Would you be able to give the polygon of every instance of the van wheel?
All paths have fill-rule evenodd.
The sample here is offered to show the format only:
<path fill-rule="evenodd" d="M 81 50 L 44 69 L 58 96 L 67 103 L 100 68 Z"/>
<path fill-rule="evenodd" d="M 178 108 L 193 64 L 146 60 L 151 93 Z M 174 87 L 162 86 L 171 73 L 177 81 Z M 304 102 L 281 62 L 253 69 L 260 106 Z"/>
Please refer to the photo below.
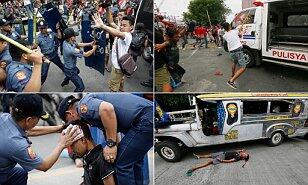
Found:
<path fill-rule="evenodd" d="M 282 132 L 274 132 L 271 136 L 271 138 L 269 138 L 268 143 L 270 146 L 276 146 L 280 145 L 283 141 L 284 140 L 284 136 Z"/>
<path fill-rule="evenodd" d="M 244 54 L 244 58 L 246 62 L 246 67 L 249 68 L 254 67 L 256 63 L 255 58 L 252 52 L 245 48 L 243 50 Z"/>
<path fill-rule="evenodd" d="M 159 156 L 165 160 L 165 161 L 172 162 L 176 162 L 180 161 L 182 156 L 181 152 L 181 148 L 180 147 L 176 142 L 170 141 L 162 141 L 156 145 L 156 150 Z"/>

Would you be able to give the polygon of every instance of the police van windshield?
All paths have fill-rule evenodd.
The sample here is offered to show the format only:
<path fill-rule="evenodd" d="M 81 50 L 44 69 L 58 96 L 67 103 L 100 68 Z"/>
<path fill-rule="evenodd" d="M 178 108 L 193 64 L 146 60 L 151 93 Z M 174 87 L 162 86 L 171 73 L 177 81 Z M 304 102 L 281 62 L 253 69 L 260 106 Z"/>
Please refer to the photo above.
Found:
<path fill-rule="evenodd" d="M 255 17 L 255 13 L 256 9 L 248 9 L 250 10 L 246 10 L 241 12 L 237 14 L 236 15 L 234 19 L 231 24 L 233 29 L 239 26 L 239 25 L 248 24 L 253 24 L 254 22 Z"/>

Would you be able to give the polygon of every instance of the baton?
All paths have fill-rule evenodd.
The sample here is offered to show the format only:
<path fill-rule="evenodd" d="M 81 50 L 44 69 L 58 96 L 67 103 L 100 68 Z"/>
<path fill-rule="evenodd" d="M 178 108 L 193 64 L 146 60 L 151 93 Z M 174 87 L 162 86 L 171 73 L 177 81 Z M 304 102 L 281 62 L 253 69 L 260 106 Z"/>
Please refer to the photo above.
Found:
<path fill-rule="evenodd" d="M 15 46 L 24 51 L 30 54 L 31 52 L 32 54 L 32 50 L 21 44 L 6 36 L 1 33 L 0 34 L 0 38 L 10 43 L 11 44 L 15 45 Z"/>

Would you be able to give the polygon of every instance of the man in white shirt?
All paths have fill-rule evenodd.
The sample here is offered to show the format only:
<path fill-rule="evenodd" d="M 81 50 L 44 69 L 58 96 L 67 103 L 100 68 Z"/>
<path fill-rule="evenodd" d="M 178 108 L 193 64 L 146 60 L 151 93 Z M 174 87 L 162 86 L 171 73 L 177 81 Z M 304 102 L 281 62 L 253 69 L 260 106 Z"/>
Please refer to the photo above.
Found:
<path fill-rule="evenodd" d="M 121 21 L 120 26 L 120 30 L 118 30 L 109 26 L 105 25 L 102 20 L 97 13 L 93 17 L 94 22 L 95 20 L 95 27 L 100 28 L 101 28 L 110 34 L 115 37 L 115 39 L 112 48 L 111 56 L 112 68 L 111 75 L 109 83 L 109 87 L 111 92 L 115 92 L 124 91 L 124 75 L 122 72 L 118 63 L 118 57 L 120 58 L 125 54 L 128 52 L 132 40 L 132 36 L 131 32 L 133 29 L 134 22 L 134 18 L 131 16 L 124 16 Z M 116 43 L 118 46 L 118 56 L 117 58 L 117 54 Z"/>
<path fill-rule="evenodd" d="M 246 68 L 246 61 L 244 57 L 243 48 L 242 44 L 240 41 L 240 37 L 242 37 L 242 28 L 239 30 L 233 29 L 235 30 L 231 30 L 231 27 L 229 23 L 225 22 L 225 23 L 221 24 L 225 31 L 225 35 L 224 33 L 223 38 L 227 43 L 228 49 L 231 57 L 233 61 L 232 68 L 232 73 L 231 77 L 227 83 L 231 88 L 237 89 L 237 86 L 235 85 L 235 81 L 239 76 L 243 74 Z M 238 64 L 240 68 L 236 71 L 236 65 Z"/>

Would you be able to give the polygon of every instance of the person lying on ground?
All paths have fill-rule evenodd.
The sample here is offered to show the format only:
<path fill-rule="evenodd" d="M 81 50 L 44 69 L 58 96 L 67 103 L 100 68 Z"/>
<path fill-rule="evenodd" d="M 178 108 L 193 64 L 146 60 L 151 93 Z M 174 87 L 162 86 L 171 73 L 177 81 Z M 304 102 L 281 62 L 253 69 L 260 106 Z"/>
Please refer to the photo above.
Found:
<path fill-rule="evenodd" d="M 249 159 L 249 153 L 245 150 L 241 149 L 243 150 L 228 151 L 224 152 L 220 152 L 204 155 L 198 155 L 194 154 L 194 155 L 197 159 L 204 158 L 211 158 L 211 160 L 204 164 L 202 164 L 188 170 L 186 173 L 187 176 L 191 176 L 194 171 L 198 169 L 204 168 L 208 166 L 213 164 L 214 165 L 221 163 L 231 163 L 236 162 L 241 160 L 245 160 L 245 162 L 243 166 L 242 164 L 243 169 Z"/>

